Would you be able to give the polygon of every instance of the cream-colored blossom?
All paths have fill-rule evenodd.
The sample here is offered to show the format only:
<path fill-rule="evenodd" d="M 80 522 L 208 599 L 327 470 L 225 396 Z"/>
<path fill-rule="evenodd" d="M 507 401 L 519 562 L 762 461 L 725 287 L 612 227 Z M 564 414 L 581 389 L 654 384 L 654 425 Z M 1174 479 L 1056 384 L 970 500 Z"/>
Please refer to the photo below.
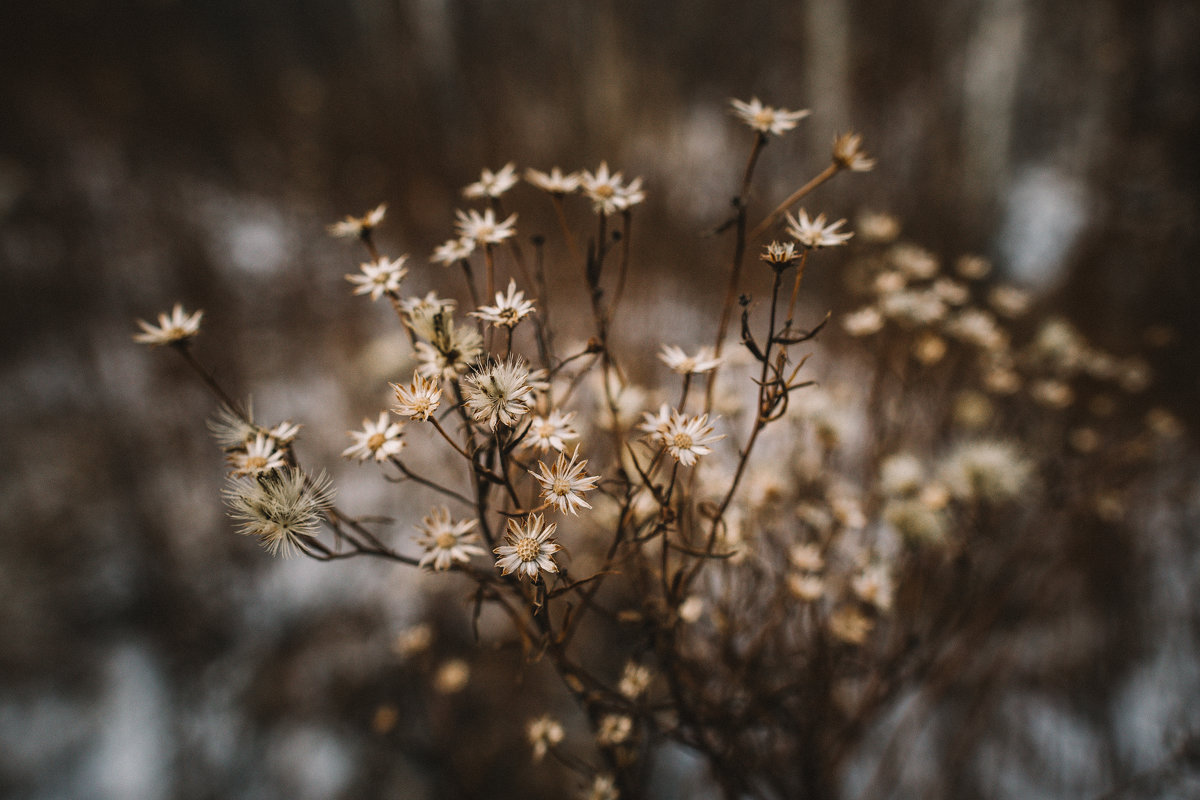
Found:
<path fill-rule="evenodd" d="M 476 311 L 468 314 L 490 323 L 495 327 L 513 328 L 522 320 L 534 311 L 535 305 L 533 300 L 526 300 L 523 292 L 516 289 L 515 280 L 510 279 L 506 293 L 496 292 L 494 306 L 482 306 Z"/>
<path fill-rule="evenodd" d="M 504 361 L 489 361 L 476 367 L 464 377 L 461 383 L 467 410 L 475 421 L 487 424 L 493 432 L 499 425 L 512 428 L 531 408 L 532 390 L 528 383 L 529 371 L 520 359 L 510 357 Z"/>
<path fill-rule="evenodd" d="M 568 461 L 564 452 L 560 452 L 552 468 L 547 468 L 543 462 L 538 462 L 539 472 L 529 471 L 542 486 L 541 497 L 563 513 L 577 514 L 580 508 L 591 508 L 590 504 L 583 498 L 583 493 L 594 490 L 601 479 L 601 476 L 584 476 L 587 460 L 578 460 L 578 447 Z"/>
<path fill-rule="evenodd" d="M 862 149 L 862 138 L 861 134 L 849 132 L 835 136 L 832 155 L 833 163 L 841 169 L 847 169 L 860 172 L 870 171 L 875 167 L 876 161 L 868 156 Z"/>
<path fill-rule="evenodd" d="M 664 345 L 658 356 L 671 370 L 681 375 L 700 374 L 712 371 L 721 364 L 722 359 L 716 357 L 712 349 L 708 347 L 701 347 L 694 356 L 689 356 L 679 347 L 672 345 Z"/>
<path fill-rule="evenodd" d="M 386 294 L 394 295 L 398 293 L 402 282 L 408 271 L 404 265 L 408 258 L 406 254 L 396 259 L 381 258 L 374 262 L 361 264 L 361 273 L 345 275 L 345 279 L 356 285 L 353 294 L 358 295 L 369 294 L 373 302 Z"/>
<path fill-rule="evenodd" d="M 518 182 L 515 163 L 510 162 L 496 172 L 484 168 L 481 173 L 480 180 L 465 187 L 462 193 L 466 198 L 498 198 Z"/>
<path fill-rule="evenodd" d="M 394 413 L 409 417 L 415 421 L 426 421 L 439 406 L 442 391 L 438 380 L 424 378 L 419 372 L 414 374 L 411 382 L 406 386 L 390 384 L 395 393 L 397 404 L 393 409 Z"/>
<path fill-rule="evenodd" d="M 527 169 L 525 175 L 527 181 L 538 188 L 551 194 L 560 195 L 570 194 L 578 188 L 582 179 L 578 172 L 574 172 L 564 175 L 556 165 L 549 173 L 542 172 L 535 169 Z"/>
<path fill-rule="evenodd" d="M 316 537 L 325 510 L 331 506 L 334 493 L 329 480 L 323 473 L 312 479 L 296 467 L 285 467 L 248 479 L 230 478 L 224 496 L 232 518 L 240 522 L 239 534 L 257 536 L 271 555 L 281 553 L 286 558 L 298 550 L 307 551 L 302 539 Z"/>
<path fill-rule="evenodd" d="M 481 214 L 473 208 L 465 212 L 456 209 L 456 227 L 460 238 L 470 240 L 477 245 L 498 244 L 516 234 L 515 224 L 518 215 L 514 213 L 501 222 L 497 221 L 494 211 L 489 208 Z"/>
<path fill-rule="evenodd" d="M 780 135 L 796 127 L 798 121 L 810 115 L 811 111 L 807 109 L 793 111 L 763 105 L 757 97 L 753 97 L 751 101 L 746 102 L 735 99 L 730 100 L 734 114 L 753 129 L 762 133 Z"/>
<path fill-rule="evenodd" d="M 342 457 L 362 461 L 372 459 L 378 462 L 383 462 L 400 453 L 405 444 L 402 437 L 403 423 L 390 421 L 386 411 L 380 413 L 377 423 L 367 419 L 363 419 L 363 430 L 350 432 L 354 444 L 342 451 Z"/>
<path fill-rule="evenodd" d="M 472 555 L 485 555 L 486 551 L 475 543 L 480 539 L 475 530 L 479 520 L 473 519 L 454 521 L 446 507 L 435 507 L 416 527 L 420 535 L 415 540 L 425 551 L 419 560 L 419 566 L 431 566 L 436 570 L 447 570 L 455 563 L 467 563 Z"/>
<path fill-rule="evenodd" d="M 185 312 L 181 304 L 176 303 L 169 314 L 160 312 L 157 327 L 143 320 L 135 320 L 143 332 L 133 336 L 134 342 L 156 346 L 173 345 L 186 342 L 198 335 L 202 316 L 204 312 L 200 310 L 190 313 Z"/>
<path fill-rule="evenodd" d="M 328 231 L 332 236 L 343 238 L 365 237 L 370 235 L 371 231 L 381 223 L 385 215 L 387 208 L 386 204 L 382 204 L 367 212 L 361 217 L 348 216 L 343 220 L 328 226 Z"/>
<path fill-rule="evenodd" d="M 562 548 L 554 538 L 556 523 L 545 523 L 542 515 L 530 513 L 523 523 L 514 518 L 509 518 L 504 543 L 493 550 L 498 557 L 495 565 L 505 575 L 515 572 L 522 578 L 536 579 L 542 571 L 557 573 L 559 569 L 552 556 Z"/>
<path fill-rule="evenodd" d="M 800 209 L 797 217 L 793 217 L 789 211 L 786 215 L 788 224 L 787 233 L 797 240 L 801 244 L 811 249 L 843 245 L 853 236 L 853 232 L 844 232 L 837 230 L 847 222 L 843 218 L 827 225 L 825 214 L 819 214 L 814 218 L 810 219 L 805 209 Z"/>

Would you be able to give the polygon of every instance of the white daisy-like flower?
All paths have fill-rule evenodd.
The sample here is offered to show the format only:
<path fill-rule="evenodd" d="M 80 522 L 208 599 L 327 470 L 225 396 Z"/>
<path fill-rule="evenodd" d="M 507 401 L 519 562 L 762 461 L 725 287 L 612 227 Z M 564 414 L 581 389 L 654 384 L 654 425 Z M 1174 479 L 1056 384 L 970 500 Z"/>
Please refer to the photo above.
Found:
<path fill-rule="evenodd" d="M 596 213 L 610 215 L 628 208 L 644 200 L 644 194 L 641 190 L 642 178 L 637 178 L 628 185 L 624 185 L 622 172 L 610 173 L 606 162 L 602 162 L 595 173 L 586 170 L 582 171 L 580 179 L 580 189 L 593 203 L 593 209 Z"/>
<path fill-rule="evenodd" d="M 722 359 L 715 356 L 713 350 L 708 347 L 701 347 L 694 356 L 687 355 L 681 348 L 671 345 L 664 345 L 658 356 L 671 370 L 681 375 L 700 374 L 712 371 L 721 364 Z"/>
<path fill-rule="evenodd" d="M 206 424 L 215 439 L 224 449 L 243 448 L 263 431 L 253 420 L 252 405 L 248 402 L 244 412 L 223 404 Z"/>
<path fill-rule="evenodd" d="M 510 358 L 505 361 L 490 361 L 477 367 L 464 377 L 461 384 L 465 398 L 466 408 L 474 420 L 481 423 L 486 422 L 493 432 L 499 424 L 510 428 L 531 409 L 532 390 L 528 382 L 529 374 L 527 369 L 519 359 Z"/>
<path fill-rule="evenodd" d="M 534 300 L 525 300 L 523 291 L 517 291 L 514 280 L 510 279 L 506 294 L 497 292 L 495 296 L 496 304 L 492 306 L 482 306 L 476 311 L 469 314 L 490 323 L 495 327 L 502 327 L 513 328 L 523 319 L 535 310 Z"/>
<path fill-rule="evenodd" d="M 607 774 L 600 774 L 595 776 L 591 785 L 578 796 L 582 800 L 619 800 L 620 795 L 614 776 Z"/>
<path fill-rule="evenodd" d="M 538 188 L 555 195 L 565 195 L 573 192 L 579 187 L 581 178 L 578 172 L 574 172 L 564 175 L 556 165 L 548 174 L 534 169 L 527 169 L 525 175 L 527 181 Z"/>
<path fill-rule="evenodd" d="M 430 262 L 439 263 L 448 266 L 468 258 L 475 251 L 475 240 L 461 237 L 459 238 L 451 239 L 438 246 L 430 258 Z"/>
<path fill-rule="evenodd" d="M 792 111 L 763 105 L 755 96 L 749 103 L 735 99 L 730 100 L 735 114 L 750 127 L 765 134 L 769 133 L 780 135 L 796 127 L 798 121 L 810 115 L 811 111 L 807 109 Z"/>
<path fill-rule="evenodd" d="M 378 462 L 383 462 L 400 453 L 405 445 L 402 435 L 403 423 L 390 421 L 387 411 L 380 413 L 376 423 L 368 419 L 363 420 L 363 431 L 349 432 L 355 443 L 341 453 L 342 457 L 362 461 L 372 459 Z"/>
<path fill-rule="evenodd" d="M 495 565 L 505 575 L 515 572 L 520 576 L 535 580 L 542 571 L 557 573 L 558 567 L 553 559 L 553 554 L 562 549 L 554 539 L 555 523 L 545 523 L 542 514 L 529 514 L 524 523 L 509 518 L 504 543 L 492 551 L 499 557 Z"/>
<path fill-rule="evenodd" d="M 634 661 L 628 661 L 625 666 L 617 690 L 625 697 L 631 700 L 635 700 L 645 693 L 653 678 L 653 672 L 648 666 L 640 664 Z"/>
<path fill-rule="evenodd" d="M 479 181 L 469 185 L 463 189 L 463 195 L 468 198 L 498 198 L 518 182 L 515 163 L 510 162 L 496 172 L 483 168 Z"/>
<path fill-rule="evenodd" d="M 773 241 L 764 247 L 764 252 L 760 255 L 760 259 L 769 264 L 776 270 L 780 270 L 792 264 L 799 256 L 794 242 L 783 243 Z"/>
<path fill-rule="evenodd" d="M 281 551 L 284 558 L 292 556 L 296 550 L 305 551 L 302 537 L 316 537 L 324 510 L 331 506 L 334 493 L 330 481 L 323 473 L 311 479 L 298 468 L 289 467 L 258 476 L 253 481 L 231 477 L 224 494 L 232 518 L 241 522 L 239 533 L 258 537 L 270 554 L 275 555 Z"/>
<path fill-rule="evenodd" d="M 356 295 L 369 294 L 372 300 L 377 300 L 385 294 L 397 294 L 402 281 L 409 271 L 403 266 L 409 257 L 405 254 L 396 259 L 382 258 L 375 262 L 362 264 L 360 274 L 346 274 L 345 279 L 357 286 L 352 293 Z"/>
<path fill-rule="evenodd" d="M 661 444 L 665 444 L 667 432 L 670 428 L 673 412 L 667 404 L 662 404 L 657 412 L 643 412 L 643 421 L 638 425 L 638 429 L 643 431 Z"/>
<path fill-rule="evenodd" d="M 453 521 L 447 507 L 434 508 L 416 527 L 420 534 L 416 541 L 425 551 L 418 562 L 420 566 L 431 566 L 436 570 L 447 570 L 455 563 L 468 563 L 472 555 L 485 555 L 486 551 L 475 543 L 478 539 L 478 534 L 474 531 L 479 521 L 475 519 Z"/>
<path fill-rule="evenodd" d="M 434 331 L 430 342 L 418 342 L 415 347 L 419 363 L 417 370 L 421 375 L 431 378 L 437 377 L 451 380 L 468 370 L 483 352 L 483 342 L 477 331 L 468 326 L 454 326 L 451 315 L 446 311 L 434 316 Z"/>
<path fill-rule="evenodd" d="M 786 217 L 789 224 L 787 232 L 801 244 L 812 249 L 824 247 L 843 245 L 853 236 L 853 232 L 842 232 L 838 230 L 847 220 L 842 219 L 827 225 L 825 214 L 819 214 L 814 218 L 810 219 L 804 209 L 800 209 L 798 219 L 787 212 Z"/>
<path fill-rule="evenodd" d="M 426 421 L 439 406 L 442 392 L 439 381 L 427 378 L 415 372 L 409 385 L 390 384 L 395 392 L 397 404 L 392 410 L 397 414 L 409 417 L 415 421 Z"/>
<path fill-rule="evenodd" d="M 456 227 L 461 238 L 471 240 L 475 245 L 490 244 L 497 244 L 515 235 L 516 213 L 511 214 L 502 222 L 498 222 L 493 209 L 487 209 L 481 214 L 472 208 L 467 213 L 457 209 L 455 213 L 457 218 Z"/>
<path fill-rule="evenodd" d="M 966 500 L 981 500 L 996 503 L 1014 500 L 1022 495 L 1033 476 L 1033 465 L 1021 455 L 1015 443 L 1001 440 L 980 440 L 965 442 L 956 447 L 943 461 L 940 472 L 942 480 L 954 497 Z"/>
<path fill-rule="evenodd" d="M 565 443 L 579 438 L 579 433 L 572 424 L 577 413 L 571 412 L 564 414 L 556 409 L 552 409 L 547 416 L 536 415 L 532 418 L 529 429 L 523 442 L 523 448 L 533 449 L 540 453 L 544 453 L 553 450 L 561 452 L 565 449 Z"/>
<path fill-rule="evenodd" d="M 846 333 L 854 337 L 861 337 L 873 334 L 881 330 L 884 324 L 884 317 L 875 306 L 865 306 L 855 311 L 848 313 L 842 317 L 841 324 Z"/>
<path fill-rule="evenodd" d="M 629 716 L 618 714 L 608 714 L 601 718 L 596 735 L 597 744 L 601 746 L 611 746 L 625 742 L 633 731 L 633 721 Z"/>
<path fill-rule="evenodd" d="M 862 135 L 855 133 L 845 133 L 835 137 L 833 147 L 833 161 L 839 168 L 862 172 L 872 170 L 876 164 L 875 160 L 871 158 L 861 149 L 862 143 Z"/>
<path fill-rule="evenodd" d="M 252 442 L 247 443 L 245 448 L 232 451 L 227 456 L 231 469 L 231 474 L 238 476 L 260 475 L 280 469 L 285 466 L 284 453 L 278 449 L 275 440 L 260 432 Z"/>
<path fill-rule="evenodd" d="M 550 747 L 555 746 L 563 741 L 565 735 L 563 727 L 559 722 L 548 715 L 543 715 L 528 722 L 526 729 L 528 739 L 533 748 L 533 758 L 535 762 L 539 762 L 544 758 Z"/>
<path fill-rule="evenodd" d="M 169 314 L 160 312 L 157 326 L 140 319 L 135 321 L 143 332 L 133 336 L 134 342 L 155 346 L 172 345 L 188 341 L 199 333 L 201 319 L 204 312 L 200 310 L 190 313 L 185 312 L 181 304 L 176 303 Z"/>
<path fill-rule="evenodd" d="M 284 421 L 267 430 L 267 436 L 275 441 L 279 445 L 286 445 L 291 443 L 298 435 L 302 425 L 292 423 L 289 421 Z"/>
<path fill-rule="evenodd" d="M 548 469 L 542 461 L 538 462 L 539 472 L 529 471 L 542 486 L 541 497 L 564 513 L 577 514 L 579 508 L 591 508 L 590 504 L 582 497 L 583 493 L 596 489 L 596 484 L 601 480 L 600 476 L 583 476 L 587 463 L 586 459 L 579 462 L 577 446 L 568 462 L 565 453 L 560 453 L 552 468 Z"/>
<path fill-rule="evenodd" d="M 698 456 L 712 453 L 710 445 L 724 438 L 724 435 L 713 435 L 713 426 L 708 424 L 708 415 L 704 414 L 694 417 L 689 417 L 676 411 L 672 415 L 670 423 L 662 437 L 664 443 L 671 456 L 684 466 L 694 466 Z"/>
<path fill-rule="evenodd" d="M 417 337 L 427 340 L 435 340 L 439 330 L 450 326 L 452 314 L 457 305 L 457 301 L 447 298 L 439 298 L 435 292 L 431 291 L 423 297 L 414 296 L 402 299 L 399 304 L 404 321 Z"/>
<path fill-rule="evenodd" d="M 362 237 L 369 234 L 383 220 L 387 208 L 386 204 L 381 204 L 360 217 L 347 216 L 344 220 L 328 226 L 328 232 L 333 236 L 340 238 Z"/>

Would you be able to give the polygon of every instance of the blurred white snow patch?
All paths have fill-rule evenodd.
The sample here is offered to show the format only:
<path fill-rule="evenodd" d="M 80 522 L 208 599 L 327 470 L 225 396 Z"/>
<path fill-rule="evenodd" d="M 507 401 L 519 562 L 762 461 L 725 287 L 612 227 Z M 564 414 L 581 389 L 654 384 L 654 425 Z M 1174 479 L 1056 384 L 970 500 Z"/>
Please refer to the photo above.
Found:
<path fill-rule="evenodd" d="M 1086 191 L 1082 183 L 1073 179 L 1052 167 L 1038 166 L 1026 168 L 1019 172 L 1008 195 L 999 238 L 999 249 L 1008 268 L 1010 278 L 1033 288 L 1044 288 L 1062 276 L 1065 259 L 1084 229 L 1088 216 Z"/>
<path fill-rule="evenodd" d="M 1200 668 L 1195 659 L 1195 645 L 1184 632 L 1177 640 L 1168 639 L 1154 659 L 1131 674 L 1113 704 L 1114 727 L 1122 764 L 1133 772 L 1151 769 L 1162 762 L 1184 736 L 1195 731 L 1193 710 L 1181 704 L 1179 698 L 1200 695 Z"/>
<path fill-rule="evenodd" d="M 168 797 L 170 792 L 169 767 L 174 750 L 170 720 L 169 700 L 160 667 L 146 647 L 135 642 L 115 646 L 104 667 L 104 691 L 97 705 L 98 728 L 96 742 L 84 771 L 89 776 L 88 785 L 94 787 L 94 797 L 118 800 L 148 800 Z"/>
<path fill-rule="evenodd" d="M 94 723 L 81 713 L 81 707 L 58 695 L 46 692 L 35 694 L 26 701 L 10 699 L 0 704 L 0 764 L 3 774 L 26 779 L 44 772 L 48 764 L 64 764 L 94 733 Z"/>
<path fill-rule="evenodd" d="M 283 732 L 272 739 L 267 755 L 268 769 L 275 775 L 283 796 L 299 800 L 321 800 L 337 796 L 346 786 L 352 776 L 353 758 L 348 744 L 328 731 L 310 727 L 297 727 Z"/>
<path fill-rule="evenodd" d="M 938 755 L 942 746 L 943 722 L 929 707 L 919 690 L 913 689 L 899 696 L 877 723 L 851 758 L 842 780 L 843 795 L 847 797 L 883 796 L 922 797 L 934 795 L 942 777 Z M 886 755 L 898 746 L 901 757 L 895 764 L 889 764 Z M 882 781 L 895 790 L 891 795 L 881 790 Z"/>
<path fill-rule="evenodd" d="M 192 209 L 191 216 L 203 226 L 207 235 L 205 243 L 213 263 L 230 270 L 263 278 L 275 276 L 293 259 L 298 248 L 295 234 L 291 231 L 283 214 L 269 202 L 256 198 L 235 196 L 215 187 L 194 184 L 184 190 L 187 203 Z"/>
<path fill-rule="evenodd" d="M 1093 797 L 1106 787 L 1103 741 L 1087 722 L 1049 696 L 1028 691 L 1008 696 L 1003 702 L 994 736 L 983 742 L 975 757 L 980 783 L 993 788 L 993 797 L 1032 800 L 1038 798 Z"/>

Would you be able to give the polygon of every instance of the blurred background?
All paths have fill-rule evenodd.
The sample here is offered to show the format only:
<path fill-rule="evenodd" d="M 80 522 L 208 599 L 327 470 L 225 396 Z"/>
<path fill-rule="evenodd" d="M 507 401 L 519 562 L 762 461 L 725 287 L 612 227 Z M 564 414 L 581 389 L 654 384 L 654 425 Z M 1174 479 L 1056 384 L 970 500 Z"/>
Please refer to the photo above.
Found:
<path fill-rule="evenodd" d="M 304 422 L 300 454 L 336 473 L 346 508 L 398 517 L 397 537 L 426 503 L 337 458 L 364 416 L 375 418 L 404 362 L 404 339 L 386 308 L 351 296 L 344 278 L 362 254 L 325 234 L 326 224 L 387 201 L 382 250 L 414 255 L 409 290 L 447 285 L 425 257 L 451 234 L 452 212 L 481 167 L 612 168 L 645 178 L 649 199 L 635 221 L 627 342 L 651 334 L 637 311 L 650 308 L 685 341 L 715 314 L 728 243 L 701 236 L 726 217 L 752 137 L 727 111 L 733 96 L 815 113 L 764 152 L 753 200 L 763 212 L 827 163 L 833 134 L 857 129 L 880 164 L 873 173 L 838 177 L 806 204 L 840 218 L 870 209 L 897 214 L 907 235 L 948 261 L 975 252 L 1115 354 L 1142 352 L 1147 327 L 1169 325 L 1171 342 L 1147 352 L 1156 376 L 1153 400 L 1198 429 L 1200 219 L 1200 6 L 1189 0 L 826 0 L 498 1 L 432 0 L 51 0 L 0 7 L 0 436 L 4 454 L 0 492 L 0 794 L 14 798 L 501 797 L 520 786 L 523 796 L 565 796 L 554 768 L 531 771 L 520 725 L 558 701 L 547 671 L 471 639 L 463 590 L 382 564 L 270 560 L 223 517 L 221 460 L 202 423 L 215 405 L 173 355 L 133 345 L 133 323 L 179 303 L 206 311 L 197 352 L 264 422 Z M 1055 747 L 1055 765 L 1026 770 L 1018 747 L 991 761 L 987 797 L 1200 797 L 1200 650 L 1200 503 L 1193 455 L 1180 456 L 1165 490 L 1114 575 L 1130 613 L 1112 619 L 1124 654 L 1064 707 L 1023 696 L 1004 708 L 1036 751 Z M 439 663 L 396 644 L 418 619 L 431 620 Z M 701 796 L 682 754 L 660 796 Z M 836 281 L 815 277 L 813 305 L 839 309 Z M 893 796 L 943 796 L 928 785 L 899 783 Z M 523 208 L 541 199 L 524 185 L 513 190 Z M 470 663 L 471 681 L 457 689 L 453 668 Z M 1121 767 L 1096 777 L 1097 752 Z"/>

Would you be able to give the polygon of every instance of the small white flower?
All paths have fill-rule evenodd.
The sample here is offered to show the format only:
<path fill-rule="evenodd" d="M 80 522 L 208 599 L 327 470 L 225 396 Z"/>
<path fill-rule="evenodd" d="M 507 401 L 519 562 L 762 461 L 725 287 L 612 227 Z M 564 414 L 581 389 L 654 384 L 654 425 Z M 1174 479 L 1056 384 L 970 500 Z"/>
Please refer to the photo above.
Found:
<path fill-rule="evenodd" d="M 515 213 L 510 215 L 502 222 L 498 222 L 492 209 L 485 210 L 482 216 L 477 210 L 472 209 L 465 213 L 460 210 L 456 210 L 457 221 L 456 225 L 460 238 L 469 239 L 477 245 L 500 243 L 516 234 L 515 225 L 517 217 Z"/>
<path fill-rule="evenodd" d="M 341 238 L 348 238 L 369 236 L 371 231 L 383 220 L 387 208 L 386 204 L 381 204 L 375 208 L 369 211 L 361 217 L 347 216 L 344 220 L 328 226 L 328 232 L 333 236 Z"/>
<path fill-rule="evenodd" d="M 580 185 L 581 176 L 575 171 L 564 176 L 558 166 L 554 166 L 549 174 L 533 169 L 528 169 L 525 174 L 526 180 L 533 185 L 542 190 L 552 194 L 563 195 L 574 192 Z"/>
<path fill-rule="evenodd" d="M 275 440 L 260 432 L 252 442 L 247 443 L 244 449 L 235 450 L 226 455 L 231 467 L 231 474 L 238 476 L 246 476 L 259 475 L 280 469 L 285 466 L 284 453 L 277 449 Z"/>
<path fill-rule="evenodd" d="M 479 181 L 469 185 L 463 189 L 463 195 L 468 198 L 498 198 L 518 182 L 515 170 L 515 164 L 510 162 L 496 172 L 483 168 Z"/>
<path fill-rule="evenodd" d="M 409 271 L 403 266 L 409 257 L 405 254 L 396 259 L 382 258 L 375 262 L 361 264 L 361 273 L 345 275 L 345 279 L 356 285 L 353 294 L 358 295 L 369 294 L 372 300 L 377 300 L 385 294 L 397 294 L 402 281 Z"/>
<path fill-rule="evenodd" d="M 601 718 L 596 735 L 596 741 L 601 746 L 611 746 L 625 742 L 632 732 L 633 722 L 628 715 L 609 714 Z"/>
<path fill-rule="evenodd" d="M 509 518 L 504 543 L 492 551 L 499 557 L 495 565 L 505 575 L 516 572 L 523 577 L 535 580 L 541 571 L 557 573 L 558 569 L 552 555 L 562 549 L 554 539 L 555 523 L 545 524 L 541 514 L 529 514 L 524 523 Z"/>
<path fill-rule="evenodd" d="M 190 313 L 185 312 L 181 304 L 176 303 L 170 314 L 160 312 L 157 327 L 143 320 L 135 320 L 144 332 L 133 336 L 135 342 L 155 346 L 172 345 L 188 341 L 199 333 L 201 319 L 204 312 L 200 310 Z"/>
<path fill-rule="evenodd" d="M 798 121 L 810 115 L 811 111 L 806 109 L 793 111 L 763 105 L 755 96 L 749 103 L 735 99 L 730 100 L 735 114 L 744 122 L 752 128 L 765 134 L 769 133 L 780 135 L 796 127 Z"/>
<path fill-rule="evenodd" d="M 792 242 L 784 243 L 773 241 L 764 247 L 764 252 L 760 255 L 760 259 L 769 264 L 775 269 L 779 270 L 793 263 L 800 256 L 796 251 L 796 243 Z"/>
<path fill-rule="evenodd" d="M 673 412 L 670 423 L 661 438 L 671 456 L 684 466 L 694 466 L 698 456 L 712 453 L 710 445 L 724 438 L 724 435 L 713 435 L 713 426 L 708 424 L 708 414 L 703 414 L 696 417 L 689 417 L 678 412 Z"/>
<path fill-rule="evenodd" d="M 431 262 L 438 263 L 448 266 L 468 258 L 475 251 L 475 241 L 471 238 L 459 238 L 451 239 L 436 248 L 430 259 Z"/>
<path fill-rule="evenodd" d="M 622 172 L 610 173 L 606 162 L 602 162 L 595 173 L 583 170 L 580 179 L 580 189 L 593 203 L 593 210 L 599 214 L 609 215 L 624 210 L 644 200 L 644 194 L 641 190 L 642 178 L 637 178 L 628 185 L 623 184 Z"/>
<path fill-rule="evenodd" d="M 813 543 L 804 543 L 793 546 L 789 552 L 789 560 L 794 567 L 805 572 L 819 572 L 824 569 L 825 561 L 819 546 Z"/>
<path fill-rule="evenodd" d="M 392 410 L 397 414 L 409 417 L 415 421 L 426 421 L 439 406 L 442 391 L 439 382 L 433 379 L 427 379 L 418 373 L 414 373 L 413 378 L 408 386 L 403 386 L 396 384 L 390 384 L 395 392 L 397 404 Z"/>
<path fill-rule="evenodd" d="M 281 551 L 284 557 L 289 557 L 297 550 L 305 550 L 301 537 L 316 537 L 324 510 L 332 505 L 333 491 L 328 478 L 323 473 L 312 480 L 297 468 L 287 467 L 246 480 L 231 477 L 224 494 L 232 518 L 241 521 L 240 534 L 257 536 L 270 554 L 275 555 Z"/>
<path fill-rule="evenodd" d="M 416 528 L 421 534 L 415 541 L 426 551 L 419 560 L 419 566 L 431 566 L 436 570 L 447 570 L 455 563 L 467 563 L 472 555 L 483 555 L 487 552 L 475 543 L 478 539 L 478 535 L 474 531 L 479 521 L 475 519 L 453 521 L 447 507 L 433 508 Z"/>
<path fill-rule="evenodd" d="M 517 291 L 514 280 L 510 279 L 506 294 L 497 292 L 495 296 L 496 304 L 492 306 L 482 306 L 476 311 L 468 314 L 491 323 L 495 327 L 501 327 L 514 328 L 520 321 L 533 312 L 535 308 L 534 301 L 524 299 L 524 291 Z"/>
<path fill-rule="evenodd" d="M 565 734 L 562 726 L 558 721 L 547 715 L 543 715 L 528 722 L 526 729 L 528 739 L 533 748 L 533 758 L 535 762 L 540 762 L 544 757 L 550 748 L 562 742 Z"/>
<path fill-rule="evenodd" d="M 542 486 L 541 497 L 564 513 L 577 514 L 580 507 L 591 508 L 590 504 L 582 498 L 583 493 L 596 489 L 596 484 L 601 480 L 601 476 L 592 476 L 582 477 L 588 461 L 577 461 L 578 449 L 577 447 L 568 461 L 564 453 L 560 453 L 552 469 L 548 469 L 544 463 L 539 461 L 539 472 L 529 471 Z"/>
<path fill-rule="evenodd" d="M 530 410 L 532 390 L 528 382 L 529 374 L 527 369 L 519 359 L 511 358 L 503 362 L 491 361 L 477 367 L 464 377 L 461 383 L 467 410 L 477 422 L 486 422 L 493 432 L 499 424 L 510 428 Z"/>
<path fill-rule="evenodd" d="M 363 431 L 349 432 L 355 443 L 342 452 L 342 457 L 362 461 L 373 459 L 378 462 L 383 462 L 400 453 L 405 444 L 402 437 L 403 423 L 390 421 L 387 412 L 381 412 L 376 423 L 368 419 L 363 420 Z"/>
<path fill-rule="evenodd" d="M 592 783 L 579 797 L 583 800 L 619 800 L 619 791 L 613 776 L 606 774 L 595 775 Z"/>
<path fill-rule="evenodd" d="M 881 330 L 884 324 L 884 317 L 875 306 L 866 306 L 843 316 L 841 321 L 843 329 L 851 336 L 858 337 L 868 336 Z"/>
<path fill-rule="evenodd" d="M 839 168 L 848 169 L 852 171 L 871 171 L 877 162 L 871 158 L 861 149 L 862 141 L 862 134 L 852 133 L 846 133 L 835 137 L 833 147 L 833 161 Z"/>
<path fill-rule="evenodd" d="M 1033 470 L 1032 465 L 1020 455 L 1014 443 L 997 440 L 968 441 L 958 446 L 945 460 L 940 471 L 942 480 L 953 495 L 959 499 L 999 502 L 1014 500 L 1020 497 L 1032 476 Z"/>
<path fill-rule="evenodd" d="M 798 219 L 787 212 L 786 217 L 789 224 L 787 232 L 801 244 L 809 248 L 816 248 L 843 245 L 853 236 L 853 232 L 841 232 L 837 230 L 847 221 L 843 219 L 827 225 L 825 214 L 820 214 L 811 220 L 804 209 L 800 209 Z"/>
<path fill-rule="evenodd" d="M 565 449 L 565 443 L 579 438 L 579 434 L 572 424 L 575 416 L 575 412 L 562 413 L 555 409 L 546 416 L 536 415 L 532 418 L 528 432 L 523 442 L 523 447 L 535 449 L 538 453 L 545 453 L 552 449 L 561 452 Z"/>
<path fill-rule="evenodd" d="M 681 348 L 671 345 L 664 345 L 659 357 L 671 370 L 682 375 L 707 373 L 711 371 L 720 365 L 722 360 L 714 355 L 713 349 L 706 347 L 701 347 L 695 356 L 688 356 Z"/>
<path fill-rule="evenodd" d="M 630 660 L 624 668 L 621 680 L 618 686 L 618 690 L 626 699 L 635 700 L 645 693 L 650 684 L 653 677 L 653 672 L 648 666 L 642 665 Z"/>

